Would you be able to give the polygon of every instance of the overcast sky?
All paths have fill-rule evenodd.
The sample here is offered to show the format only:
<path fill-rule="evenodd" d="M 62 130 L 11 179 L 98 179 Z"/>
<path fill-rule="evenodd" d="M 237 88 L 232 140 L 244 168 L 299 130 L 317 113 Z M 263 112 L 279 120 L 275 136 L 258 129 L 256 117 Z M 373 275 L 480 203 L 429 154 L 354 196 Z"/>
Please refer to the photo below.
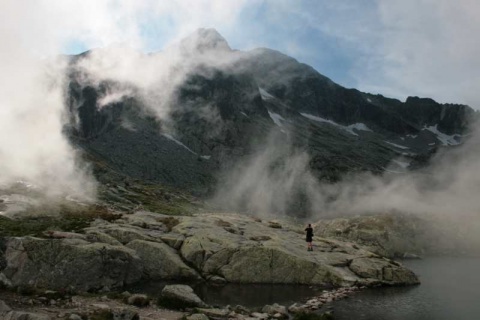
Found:
<path fill-rule="evenodd" d="M 464 103 L 480 109 L 480 100 L 476 90 L 480 82 L 480 0 L 387 0 L 383 1 L 367 0 L 310 0 L 184 0 L 172 1 L 150 0 L 3 0 L 0 5 L 0 38 L 16 38 L 15 44 L 42 57 L 60 53 L 76 53 L 95 47 L 102 47 L 117 43 L 126 44 L 146 52 L 162 50 L 164 46 L 201 27 L 215 27 L 235 49 L 246 50 L 257 47 L 267 47 L 276 49 L 312 66 L 339 84 L 404 100 L 409 95 L 431 97 L 440 102 Z M 3 49 L 10 42 L 3 40 Z"/>

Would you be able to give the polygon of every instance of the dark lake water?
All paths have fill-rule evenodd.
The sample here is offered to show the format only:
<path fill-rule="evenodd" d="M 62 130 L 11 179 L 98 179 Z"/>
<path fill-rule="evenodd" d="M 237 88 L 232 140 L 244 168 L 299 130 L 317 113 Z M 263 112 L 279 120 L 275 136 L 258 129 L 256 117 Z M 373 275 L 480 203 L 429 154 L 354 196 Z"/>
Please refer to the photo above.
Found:
<path fill-rule="evenodd" d="M 250 308 L 255 307 L 262 307 L 267 304 L 278 303 L 288 306 L 296 302 L 305 301 L 314 296 L 321 294 L 322 288 L 298 285 L 282 285 L 260 284 L 229 284 L 221 286 L 202 283 L 185 283 L 191 286 L 199 297 L 209 305 L 220 306 L 232 305 L 230 306 L 242 305 Z M 152 296 L 159 296 L 162 289 L 168 283 L 164 282 L 150 282 L 148 283 L 141 283 L 129 288 L 129 292 L 137 292 L 146 293 Z"/>
<path fill-rule="evenodd" d="M 347 299 L 335 302 L 328 306 L 334 309 L 335 320 L 480 320 L 480 258 L 451 257 L 431 257 L 421 260 L 411 260 L 401 262 L 412 270 L 419 276 L 422 285 L 407 287 L 393 287 L 369 289 L 356 293 Z M 223 286 L 215 286 L 199 283 L 201 284 L 190 284 L 198 295 L 208 304 L 222 306 L 239 304 L 249 307 L 257 307 L 276 302 L 287 306 L 294 302 L 304 302 L 310 298 L 320 294 L 323 288 L 315 288 L 307 286 L 277 285 L 242 285 L 230 284 Z M 165 283 L 143 283 L 129 290 L 147 293 L 153 296 L 159 295 Z"/>
<path fill-rule="evenodd" d="M 418 286 L 398 288 L 380 288 L 367 290 L 357 293 L 348 299 L 333 303 L 335 319 L 342 320 L 436 320 L 480 320 L 480 258 L 444 257 L 437 257 L 420 260 L 403 261 L 403 264 L 413 270 L 419 277 L 422 283 Z"/>

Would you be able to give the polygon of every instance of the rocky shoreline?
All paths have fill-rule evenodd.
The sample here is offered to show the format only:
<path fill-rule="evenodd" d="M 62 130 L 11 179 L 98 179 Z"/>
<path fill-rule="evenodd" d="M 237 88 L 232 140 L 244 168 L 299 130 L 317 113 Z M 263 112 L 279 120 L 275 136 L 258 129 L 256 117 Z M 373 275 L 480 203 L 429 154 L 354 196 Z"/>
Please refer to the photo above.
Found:
<path fill-rule="evenodd" d="M 1 295 L 5 301 L 0 300 L 0 319 L 13 320 L 17 319 L 40 320 L 63 319 L 75 320 L 86 319 L 101 319 L 105 318 L 131 320 L 138 319 L 178 319 L 182 318 L 192 320 L 225 319 L 251 320 L 258 319 L 288 319 L 300 315 L 315 312 L 319 319 L 330 319 L 333 311 L 317 312 L 321 308 L 327 306 L 334 301 L 347 298 L 362 288 L 356 287 L 344 287 L 332 290 L 323 290 L 319 296 L 313 297 L 302 303 L 294 303 L 289 306 L 284 306 L 276 303 L 257 308 L 249 308 L 239 305 L 233 306 L 211 306 L 202 301 L 188 285 L 169 285 L 164 288 L 159 299 L 152 298 L 144 294 L 131 294 L 127 292 L 113 294 L 92 296 L 72 295 L 49 290 L 34 293 L 22 294 L 10 291 L 0 290 Z"/>
<path fill-rule="evenodd" d="M 372 252 L 355 243 L 336 239 L 314 237 L 315 248 L 313 252 L 306 251 L 302 226 L 289 224 L 283 221 L 265 221 L 249 216 L 233 214 L 200 214 L 192 216 L 168 216 L 145 211 L 139 211 L 132 214 L 125 214 L 115 221 L 95 220 L 89 227 L 75 233 L 53 230 L 46 232 L 42 238 L 28 236 L 4 238 L 0 240 L 0 285 L 22 291 L 52 290 L 65 293 L 72 297 L 87 293 L 105 294 L 121 290 L 127 285 L 143 281 L 171 280 L 178 281 L 205 281 L 216 284 L 235 283 L 251 284 L 255 283 L 302 284 L 339 288 L 288 309 L 310 312 L 316 310 L 325 303 L 348 296 L 360 287 L 383 285 L 410 285 L 420 283 L 415 274 L 397 262 Z M 253 316 L 251 312 L 242 316 L 248 318 Z"/>

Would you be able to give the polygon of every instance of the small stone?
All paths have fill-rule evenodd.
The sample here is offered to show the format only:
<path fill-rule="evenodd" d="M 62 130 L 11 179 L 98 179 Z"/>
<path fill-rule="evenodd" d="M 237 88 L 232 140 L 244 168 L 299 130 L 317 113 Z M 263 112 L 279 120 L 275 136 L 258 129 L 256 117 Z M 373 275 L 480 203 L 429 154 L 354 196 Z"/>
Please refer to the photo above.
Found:
<path fill-rule="evenodd" d="M 5 313 L 11 311 L 11 309 L 4 301 L 0 300 L 0 313 Z"/>
<path fill-rule="evenodd" d="M 281 229 L 282 227 L 282 225 L 280 223 L 272 221 L 269 222 L 269 227 L 272 228 L 277 229 Z"/>
<path fill-rule="evenodd" d="M 112 309 L 106 304 L 101 304 L 97 303 L 99 304 L 94 304 L 90 305 L 96 310 L 103 311 L 109 311 Z"/>
<path fill-rule="evenodd" d="M 138 320 L 140 319 L 139 315 L 136 311 L 129 309 L 125 309 L 119 309 L 112 311 L 113 320 Z"/>
<path fill-rule="evenodd" d="M 68 320 L 82 320 L 81 316 L 77 314 L 70 314 L 70 317 L 69 315 Z"/>
<path fill-rule="evenodd" d="M 0 273 L 0 288 L 3 287 L 7 288 L 11 288 L 12 286 L 12 284 L 10 280 L 2 273 Z"/>
<path fill-rule="evenodd" d="M 39 303 L 46 304 L 48 301 L 49 300 L 45 297 L 39 297 L 38 296 L 37 301 L 39 301 Z"/>
<path fill-rule="evenodd" d="M 268 317 L 269 317 L 267 313 L 264 313 L 254 312 L 250 314 L 252 315 L 251 316 L 258 319 L 268 319 Z"/>
<path fill-rule="evenodd" d="M 196 313 L 186 317 L 187 320 L 209 320 L 209 318 L 204 314 L 198 313 Z"/>
<path fill-rule="evenodd" d="M 169 308 L 173 307 L 174 308 L 201 307 L 205 307 L 207 305 L 196 295 L 191 287 L 187 285 L 166 285 L 162 291 L 161 296 L 159 300 L 159 304 L 165 307 Z"/>
<path fill-rule="evenodd" d="M 233 310 L 238 314 L 248 315 L 250 314 L 250 310 L 247 308 L 243 306 L 239 305 L 238 305 L 233 308 Z"/>
<path fill-rule="evenodd" d="M 129 305 L 133 305 L 139 307 L 143 307 L 148 305 L 149 303 L 149 299 L 147 295 L 141 294 L 134 294 L 127 298 L 127 302 Z"/>
<path fill-rule="evenodd" d="M 217 277 L 216 275 L 211 277 L 207 280 L 210 282 L 216 284 L 225 284 L 227 282 L 225 278 L 218 276 Z"/>
<path fill-rule="evenodd" d="M 227 318 L 230 312 L 228 309 L 208 308 L 209 309 L 201 308 L 196 309 L 201 313 L 205 315 L 210 318 Z"/>
<path fill-rule="evenodd" d="M 272 304 L 274 305 L 266 305 L 262 308 L 262 312 L 271 315 L 279 314 L 283 317 L 288 317 L 288 313 L 287 308 L 276 303 Z"/>

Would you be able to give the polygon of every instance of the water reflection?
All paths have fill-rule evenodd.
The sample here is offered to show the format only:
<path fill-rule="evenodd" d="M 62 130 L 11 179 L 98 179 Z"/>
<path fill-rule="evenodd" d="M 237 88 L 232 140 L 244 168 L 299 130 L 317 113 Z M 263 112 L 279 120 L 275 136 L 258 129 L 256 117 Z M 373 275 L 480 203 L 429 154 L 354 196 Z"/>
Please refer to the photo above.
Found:
<path fill-rule="evenodd" d="M 203 300 L 209 304 L 216 305 L 235 305 L 240 304 L 249 307 L 257 307 L 267 305 L 265 304 L 279 303 L 287 306 L 295 302 L 304 301 L 318 294 L 321 289 L 302 285 L 279 285 L 257 284 L 229 284 L 224 286 L 214 286 L 204 285 L 195 287 L 195 290 Z"/>
<path fill-rule="evenodd" d="M 480 319 L 480 277 L 477 273 L 480 269 L 480 258 L 444 257 L 437 257 L 411 261 L 405 261 L 405 265 L 413 270 L 419 277 L 422 283 L 418 286 L 396 288 L 398 287 L 372 289 L 357 293 L 349 299 L 335 302 L 334 309 L 335 319 L 342 320 L 352 319 L 365 320 L 438 320 L 464 319 L 468 320 Z"/>

